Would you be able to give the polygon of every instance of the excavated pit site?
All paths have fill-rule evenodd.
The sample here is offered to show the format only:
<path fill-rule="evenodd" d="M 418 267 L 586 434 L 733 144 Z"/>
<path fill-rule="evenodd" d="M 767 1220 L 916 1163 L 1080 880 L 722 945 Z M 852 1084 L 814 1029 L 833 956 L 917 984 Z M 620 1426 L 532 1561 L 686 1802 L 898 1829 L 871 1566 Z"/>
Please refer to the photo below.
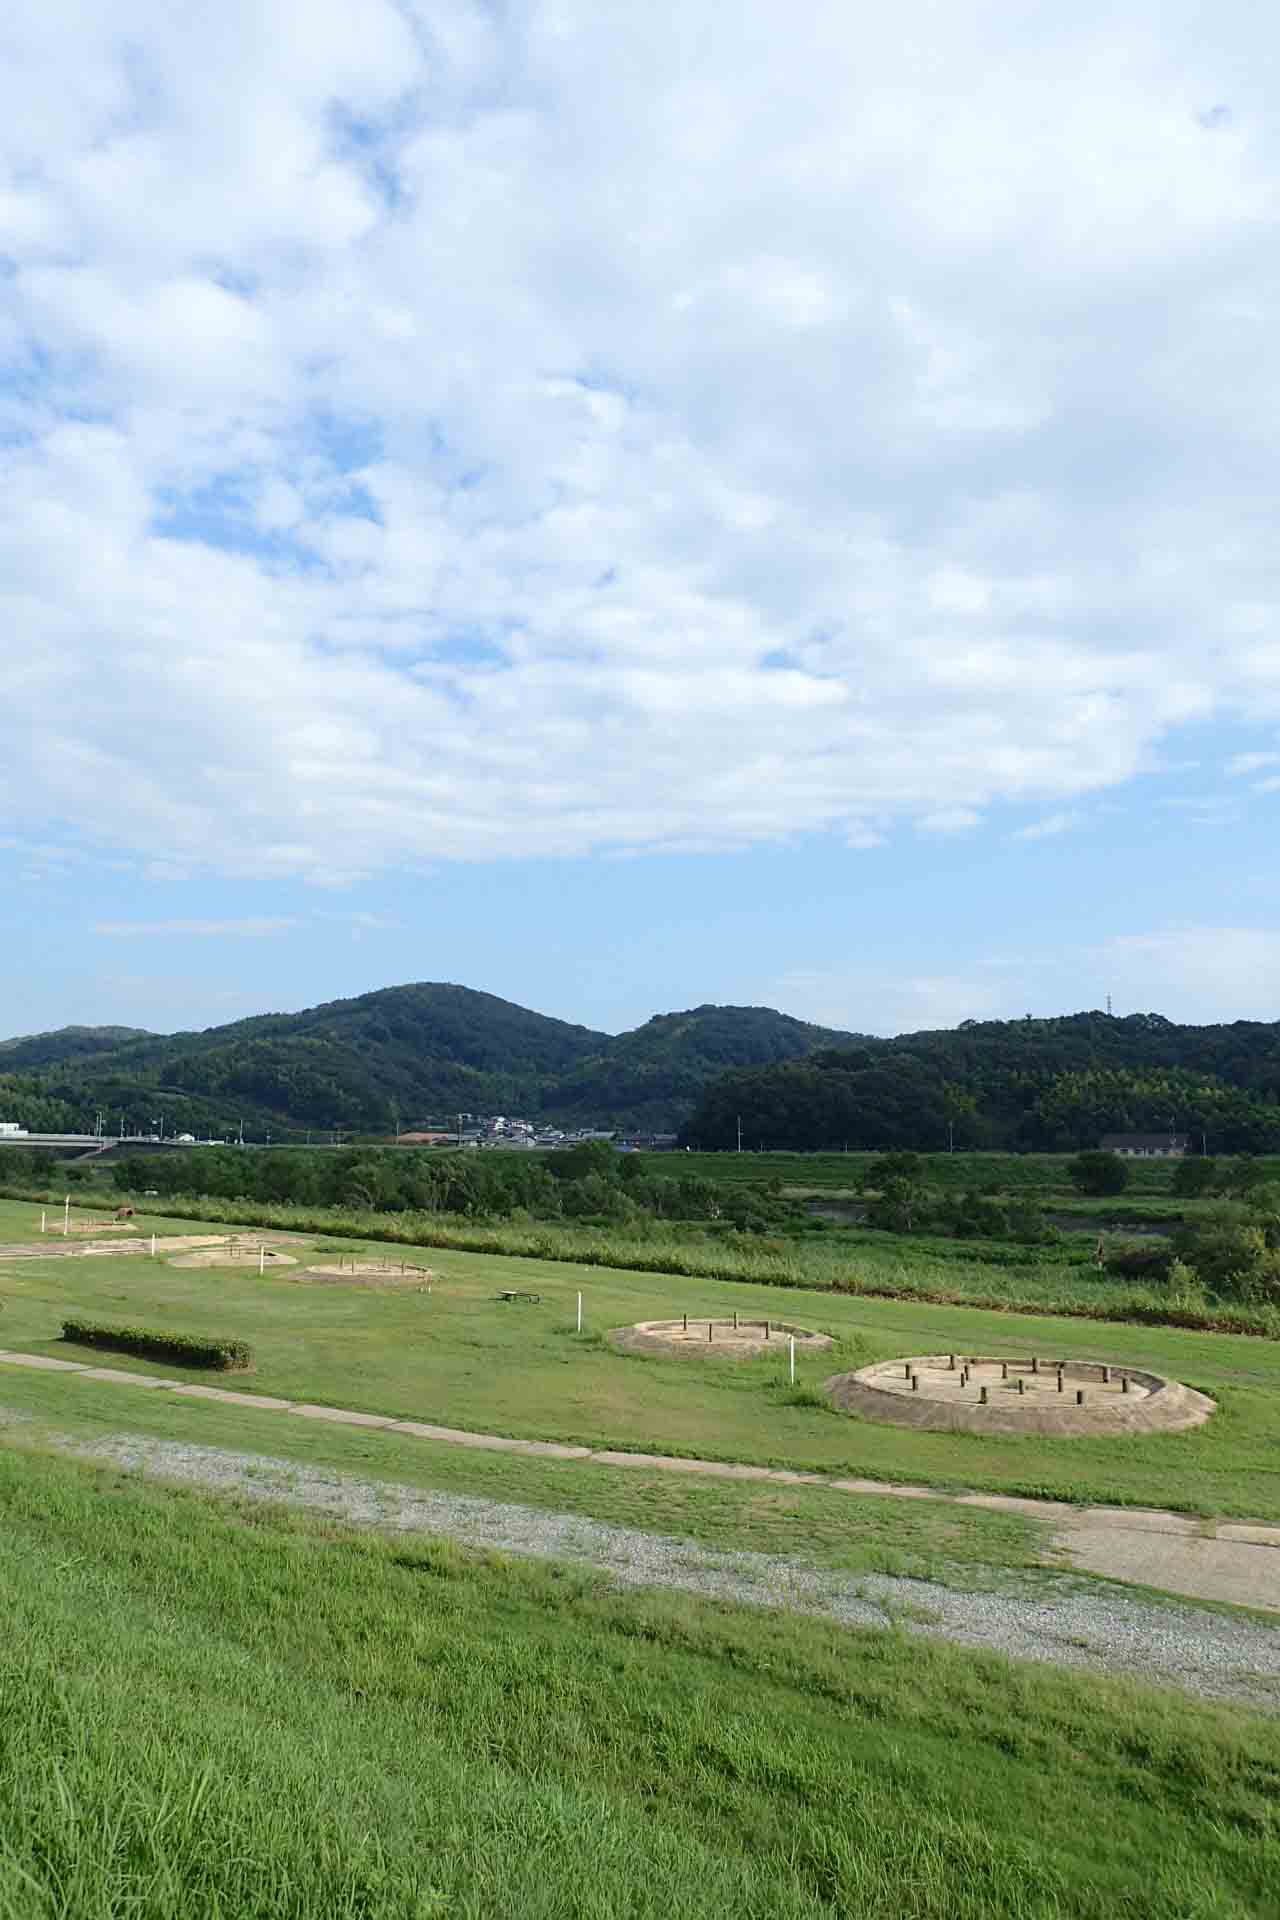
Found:
<path fill-rule="evenodd" d="M 1214 1401 L 1177 1381 L 1125 1364 L 1060 1359 L 1050 1355 L 1025 1355 L 1014 1358 L 966 1355 L 958 1352 L 880 1362 L 828 1380 L 825 1385 L 836 1407 L 860 1417 L 923 1430 L 1062 1436 L 1112 1436 L 1184 1429 L 1200 1425 L 1216 1411 Z"/>

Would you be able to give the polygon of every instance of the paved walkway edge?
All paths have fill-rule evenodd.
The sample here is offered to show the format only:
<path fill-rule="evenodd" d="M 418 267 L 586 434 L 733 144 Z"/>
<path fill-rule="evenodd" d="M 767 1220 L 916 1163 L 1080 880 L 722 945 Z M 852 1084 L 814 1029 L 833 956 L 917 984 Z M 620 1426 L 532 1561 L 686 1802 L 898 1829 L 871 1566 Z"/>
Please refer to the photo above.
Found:
<path fill-rule="evenodd" d="M 257 1411 L 288 1413 L 305 1419 L 403 1434 L 467 1448 L 618 1467 L 790 1485 L 807 1485 L 852 1495 L 936 1501 L 1019 1514 L 1051 1524 L 1055 1544 L 1067 1550 L 1080 1567 L 1115 1578 L 1148 1584 L 1190 1596 L 1280 1611 L 1280 1527 L 1226 1521 L 1207 1524 L 1199 1518 L 1160 1509 L 1089 1507 L 987 1492 L 952 1493 L 932 1487 L 826 1475 L 759 1465 L 585 1447 L 484 1433 L 139 1374 L 37 1354 L 0 1349 L 0 1364 L 63 1374 L 112 1385 L 130 1385 Z"/>

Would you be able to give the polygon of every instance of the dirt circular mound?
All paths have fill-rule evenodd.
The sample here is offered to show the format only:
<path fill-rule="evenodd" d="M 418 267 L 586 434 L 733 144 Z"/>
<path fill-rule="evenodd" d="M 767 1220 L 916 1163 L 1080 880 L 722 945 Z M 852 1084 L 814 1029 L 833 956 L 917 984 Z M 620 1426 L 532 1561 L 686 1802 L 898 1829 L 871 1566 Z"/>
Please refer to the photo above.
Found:
<path fill-rule="evenodd" d="M 415 1266 L 409 1263 L 348 1260 L 341 1265 L 327 1264 L 307 1267 L 299 1279 L 304 1283 L 315 1280 L 323 1284 L 342 1284 L 358 1286 L 380 1286 L 428 1289 L 435 1278 L 434 1270 Z"/>
<path fill-rule="evenodd" d="M 167 1264 L 177 1268 L 258 1268 L 260 1263 L 260 1248 L 255 1242 L 230 1248 L 226 1245 L 198 1248 L 170 1259 Z M 264 1270 L 298 1264 L 295 1256 L 282 1253 L 268 1245 L 261 1249 Z"/>
<path fill-rule="evenodd" d="M 1069 1436 L 1102 1436 L 1176 1430 L 1203 1424 L 1216 1409 L 1213 1400 L 1177 1382 L 1127 1365 L 1062 1360 L 1041 1355 L 1005 1359 L 955 1353 L 880 1362 L 828 1380 L 824 1385 L 838 1408 L 869 1419 L 926 1430 Z"/>
<path fill-rule="evenodd" d="M 832 1348 L 833 1342 L 829 1336 L 781 1321 L 750 1318 L 741 1315 L 725 1320 L 688 1317 L 643 1323 L 612 1330 L 608 1337 L 621 1351 L 636 1353 L 709 1353 L 726 1357 L 743 1357 L 766 1353 L 786 1354 L 789 1340 L 794 1339 L 797 1349 L 814 1351 Z"/>

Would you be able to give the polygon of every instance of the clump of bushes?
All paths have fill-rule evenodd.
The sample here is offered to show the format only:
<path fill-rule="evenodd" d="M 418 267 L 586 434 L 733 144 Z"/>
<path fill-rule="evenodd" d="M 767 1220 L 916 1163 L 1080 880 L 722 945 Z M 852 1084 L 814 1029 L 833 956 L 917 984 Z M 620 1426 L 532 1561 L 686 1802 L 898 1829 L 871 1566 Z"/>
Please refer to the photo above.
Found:
<path fill-rule="evenodd" d="M 190 1367 L 218 1370 L 245 1370 L 253 1365 L 252 1351 L 244 1342 L 222 1338 L 205 1338 L 166 1331 L 108 1325 L 69 1318 L 62 1323 L 62 1338 L 74 1343 Z"/>
<path fill-rule="evenodd" d="M 1107 1272 L 1128 1279 L 1154 1284 L 1164 1283 L 1168 1280 L 1174 1259 L 1174 1250 L 1168 1241 L 1162 1239 L 1135 1244 L 1130 1243 L 1109 1247 L 1104 1255 Z"/>

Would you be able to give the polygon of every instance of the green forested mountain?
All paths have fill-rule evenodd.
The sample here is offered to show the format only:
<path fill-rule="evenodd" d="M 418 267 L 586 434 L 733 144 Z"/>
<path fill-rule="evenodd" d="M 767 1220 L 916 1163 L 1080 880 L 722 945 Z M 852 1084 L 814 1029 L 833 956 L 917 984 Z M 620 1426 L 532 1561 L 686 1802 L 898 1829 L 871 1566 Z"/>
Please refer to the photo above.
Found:
<path fill-rule="evenodd" d="M 762 1070 L 734 1069 L 708 1085 L 684 1130 L 687 1141 L 711 1148 L 734 1145 L 739 1119 L 750 1144 L 802 1150 L 823 1147 L 940 1149 L 953 1140 L 956 1147 L 1051 1151 L 1094 1145 L 1105 1132 L 1177 1130 L 1215 1152 L 1280 1151 L 1280 1023 L 1243 1022 L 1207 1027 L 1179 1026 L 1154 1013 L 1117 1018 L 1097 1012 L 1008 1022 L 967 1022 L 955 1030 L 924 1032 L 816 1052 L 809 1060 Z"/>
<path fill-rule="evenodd" d="M 166 1130 L 224 1134 L 237 1126 L 384 1129 L 467 1112 L 500 1112 L 561 1122 L 673 1127 L 688 1113 L 710 1077 L 727 1066 L 772 1064 L 851 1038 L 766 1009 L 710 1007 L 659 1016 L 634 1032 L 615 1037 L 559 1021 L 461 986 L 428 983 L 387 989 L 288 1015 L 267 1014 L 197 1033 L 136 1036 L 90 1053 L 52 1044 L 42 1060 L 35 1041 L 21 1043 L 22 1086 L 0 1071 L 0 1117 L 23 1119 L 31 1126 L 74 1122 L 48 1120 L 51 1104 L 83 1121 L 102 1108 L 110 1131 L 119 1123 L 148 1132 L 162 1115 Z"/>
<path fill-rule="evenodd" d="M 72 1025 L 49 1032 L 0 1040 L 0 1060 L 6 1073 L 45 1068 L 67 1061 L 113 1050 L 129 1040 L 144 1037 L 144 1030 L 120 1026 L 87 1027 Z"/>
<path fill-rule="evenodd" d="M 683 1129 L 691 1145 L 732 1147 L 741 1117 L 744 1144 L 791 1149 L 937 1147 L 1074 1150 L 1110 1131 L 1173 1129 L 1206 1136 L 1210 1152 L 1280 1151 L 1280 1022 L 1186 1028 L 1153 1014 L 1116 1018 L 1098 1013 L 987 1023 L 884 1039 L 831 1032 L 768 1009 L 707 1005 L 657 1016 L 632 1032 L 610 1037 L 459 986 L 429 983 L 392 988 L 290 1014 L 269 1014 L 197 1033 L 112 1035 L 99 1029 L 71 1029 L 14 1043 L 0 1053 L 0 1116 L 37 1128 L 86 1126 L 100 1108 L 111 1131 L 123 1116 L 128 1129 L 227 1134 L 242 1120 L 253 1131 L 336 1127 L 374 1132 L 472 1113 L 508 1113 L 553 1123 Z"/>

